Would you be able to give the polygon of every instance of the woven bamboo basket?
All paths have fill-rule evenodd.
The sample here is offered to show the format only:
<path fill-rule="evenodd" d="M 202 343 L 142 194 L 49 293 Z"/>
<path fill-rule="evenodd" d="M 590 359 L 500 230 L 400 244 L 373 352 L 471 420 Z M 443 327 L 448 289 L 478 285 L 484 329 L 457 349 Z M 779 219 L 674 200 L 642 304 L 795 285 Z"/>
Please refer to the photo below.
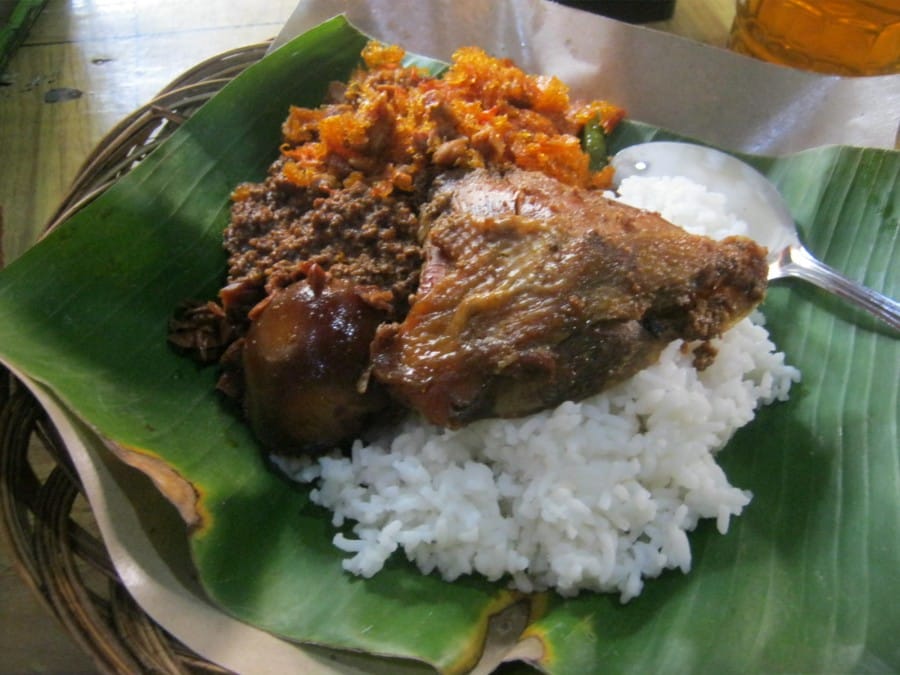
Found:
<path fill-rule="evenodd" d="M 134 601 L 119 579 L 102 541 L 65 446 L 42 408 L 22 384 L 0 366 L 0 532 L 8 541 L 14 566 L 41 602 L 93 660 L 103 673 L 222 673 L 227 671 L 201 657 L 161 628 Z M 236 75 L 263 57 L 269 44 L 261 43 L 226 52 L 199 64 L 168 85 L 156 98 L 120 122 L 101 142 L 81 167 L 71 188 L 47 226 L 47 230 L 57 227 L 135 166 Z"/>

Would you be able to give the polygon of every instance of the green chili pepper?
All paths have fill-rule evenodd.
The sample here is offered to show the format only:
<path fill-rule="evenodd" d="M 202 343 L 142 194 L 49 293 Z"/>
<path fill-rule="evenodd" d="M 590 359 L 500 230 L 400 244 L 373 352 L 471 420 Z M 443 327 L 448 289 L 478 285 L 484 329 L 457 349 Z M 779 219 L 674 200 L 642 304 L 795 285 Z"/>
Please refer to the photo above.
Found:
<path fill-rule="evenodd" d="M 599 116 L 595 116 L 585 124 L 582 134 L 582 147 L 589 157 L 589 167 L 591 171 L 598 171 L 608 164 L 608 160 L 606 136 L 601 125 Z"/>

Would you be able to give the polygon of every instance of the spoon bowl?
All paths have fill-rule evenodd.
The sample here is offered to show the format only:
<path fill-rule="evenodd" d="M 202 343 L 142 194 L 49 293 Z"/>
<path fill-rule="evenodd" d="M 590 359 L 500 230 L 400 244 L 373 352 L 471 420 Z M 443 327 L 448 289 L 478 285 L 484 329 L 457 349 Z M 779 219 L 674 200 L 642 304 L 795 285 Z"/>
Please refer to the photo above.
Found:
<path fill-rule="evenodd" d="M 676 142 L 650 142 L 627 147 L 612 158 L 616 184 L 631 176 L 660 177 L 684 177 L 724 196 L 728 209 L 747 224 L 749 237 L 769 248 L 769 280 L 790 277 L 800 278 L 861 307 L 896 330 L 900 330 L 900 303 L 852 280 L 818 260 L 802 245 L 793 219 L 779 192 L 767 178 L 745 162 L 719 150 L 695 144 Z"/>

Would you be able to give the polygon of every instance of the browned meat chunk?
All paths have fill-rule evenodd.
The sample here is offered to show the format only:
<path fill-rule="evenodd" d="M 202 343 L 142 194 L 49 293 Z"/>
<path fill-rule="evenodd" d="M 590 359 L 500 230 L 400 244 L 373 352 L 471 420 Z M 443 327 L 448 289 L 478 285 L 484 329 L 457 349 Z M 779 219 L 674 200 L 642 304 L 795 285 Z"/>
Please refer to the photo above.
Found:
<path fill-rule="evenodd" d="M 407 297 L 415 288 L 422 263 L 421 249 L 416 238 L 418 224 L 417 209 L 411 196 L 407 200 L 376 194 L 370 186 L 360 183 L 344 189 L 297 188 L 283 177 L 280 160 L 273 165 L 265 183 L 241 185 L 235 192 L 230 224 L 225 232 L 225 247 L 229 254 L 228 282 L 231 288 L 241 288 L 245 306 L 255 290 L 255 301 L 302 278 L 305 266 L 313 262 L 328 271 L 331 276 L 365 286 L 375 286 L 391 291 L 396 310 L 402 315 L 406 310 Z"/>
<path fill-rule="evenodd" d="M 263 444 L 282 453 L 315 452 L 332 448 L 348 437 L 353 437 L 386 408 L 390 400 L 377 382 L 360 391 L 358 383 L 368 364 L 370 343 L 377 327 L 387 316 L 382 292 L 355 286 L 344 280 L 332 279 L 318 266 L 310 266 L 306 279 L 276 292 L 256 310 L 242 350 L 243 371 L 246 382 L 244 409 L 253 431 Z"/>
<path fill-rule="evenodd" d="M 384 195 L 362 181 L 341 189 L 326 184 L 300 188 L 285 179 L 282 160 L 274 162 L 264 183 L 240 185 L 235 191 L 231 219 L 223 241 L 229 255 L 227 284 L 219 292 L 219 304 L 207 303 L 182 310 L 170 323 L 170 343 L 205 362 L 221 356 L 218 389 L 242 404 L 257 437 L 269 448 L 284 452 L 313 452 L 336 445 L 360 432 L 390 401 L 376 382 L 361 393 L 356 385 L 368 370 L 369 345 L 378 323 L 404 317 L 424 259 L 418 239 L 418 195 Z"/>
<path fill-rule="evenodd" d="M 438 425 L 458 426 L 486 416 L 521 416 L 569 399 L 586 397 L 624 379 L 655 361 L 663 347 L 673 339 L 706 340 L 719 334 L 763 300 L 766 284 L 765 250 L 746 238 L 731 238 L 718 242 L 689 234 L 655 215 L 612 202 L 597 192 L 572 188 L 539 174 L 515 171 L 503 176 L 482 171 L 443 181 L 421 219 L 427 256 L 420 289 L 404 322 L 381 325 L 372 346 L 373 373 L 398 399 Z"/>

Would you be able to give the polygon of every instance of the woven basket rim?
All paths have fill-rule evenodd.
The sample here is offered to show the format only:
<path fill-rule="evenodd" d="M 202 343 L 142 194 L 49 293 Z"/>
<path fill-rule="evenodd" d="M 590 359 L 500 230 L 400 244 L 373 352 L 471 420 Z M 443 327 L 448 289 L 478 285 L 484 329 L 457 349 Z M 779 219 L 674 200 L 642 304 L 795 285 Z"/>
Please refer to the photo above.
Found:
<path fill-rule="evenodd" d="M 117 575 L 103 543 L 71 519 L 71 510 L 81 487 L 66 448 L 44 410 L 23 384 L 0 365 L 0 532 L 13 556 L 12 564 L 39 602 L 53 615 L 102 672 L 224 673 L 228 671 L 200 656 L 162 629 L 136 604 Z M 263 57 L 271 44 L 270 40 L 229 50 L 198 63 L 168 84 L 159 94 L 116 124 L 85 159 L 65 197 L 43 231 L 54 230 L 128 172 L 173 133 L 187 119 L 235 77 Z M 87 586 L 78 567 L 86 565 L 108 579 L 108 592 L 102 596 Z M 30 449 L 37 442 L 55 462 L 44 480 L 38 476 Z"/>

